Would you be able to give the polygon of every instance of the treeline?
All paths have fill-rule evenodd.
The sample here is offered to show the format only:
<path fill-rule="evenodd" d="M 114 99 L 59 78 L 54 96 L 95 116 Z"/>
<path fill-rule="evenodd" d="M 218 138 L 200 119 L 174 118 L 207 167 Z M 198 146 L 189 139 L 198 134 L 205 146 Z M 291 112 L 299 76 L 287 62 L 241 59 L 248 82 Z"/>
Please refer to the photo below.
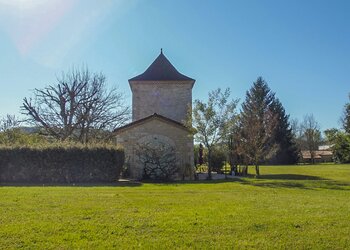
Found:
<path fill-rule="evenodd" d="M 341 163 L 350 163 L 350 93 L 349 96 L 349 102 L 345 104 L 343 110 L 343 114 L 341 118 L 342 125 L 342 129 L 336 129 L 334 128 L 326 130 L 325 133 L 327 140 L 332 146 L 333 153 L 335 161 Z"/>
<path fill-rule="evenodd" d="M 350 163 L 350 94 L 349 96 L 349 102 L 344 105 L 343 109 L 343 113 L 340 120 L 341 120 L 342 128 L 338 129 L 336 128 L 326 129 L 324 132 L 324 137 L 322 137 L 322 133 L 320 129 L 320 126 L 312 114 L 304 116 L 304 119 L 299 123 L 296 119 L 292 120 L 292 129 L 295 140 L 299 149 L 309 153 L 310 157 L 310 163 L 315 163 L 316 157 L 316 153 L 319 149 L 319 145 L 324 145 L 328 147 L 332 152 L 333 156 L 333 161 L 336 163 Z"/>
<path fill-rule="evenodd" d="M 322 141 L 319 125 L 312 115 L 306 115 L 301 123 L 296 120 L 291 120 L 280 101 L 264 80 L 260 76 L 248 91 L 239 111 L 237 111 L 238 99 L 230 99 L 230 89 L 223 91 L 219 89 L 210 92 L 208 101 L 195 100 L 191 120 L 188 120 L 193 124 L 195 140 L 204 146 L 205 158 L 198 145 L 195 151 L 196 164 L 201 164 L 205 160 L 208 167 L 208 175 L 210 179 L 212 170 L 219 171 L 224 161 L 228 162 L 235 173 L 243 175 L 248 173 L 248 166 L 254 165 L 257 177 L 260 173 L 258 168 L 262 164 L 296 164 L 301 156 L 301 150 L 306 150 L 310 152 L 312 162 L 314 162 L 315 152 Z M 337 162 L 346 162 L 350 154 L 350 144 L 348 128 L 349 124 L 350 105 L 346 104 L 343 119 L 344 131 L 334 129 L 326 131 L 327 141 L 332 147 Z"/>

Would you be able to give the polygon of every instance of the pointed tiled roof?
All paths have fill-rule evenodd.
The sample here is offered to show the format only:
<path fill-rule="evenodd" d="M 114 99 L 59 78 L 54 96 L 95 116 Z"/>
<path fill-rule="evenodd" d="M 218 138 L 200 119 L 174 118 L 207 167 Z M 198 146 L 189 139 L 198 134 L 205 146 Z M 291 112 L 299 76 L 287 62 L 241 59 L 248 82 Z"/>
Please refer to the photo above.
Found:
<path fill-rule="evenodd" d="M 137 76 L 130 79 L 128 80 L 131 81 L 195 81 L 195 80 L 182 74 L 179 72 L 177 70 L 170 62 L 165 56 L 161 50 L 160 54 L 151 65 L 147 68 L 145 72 Z"/>

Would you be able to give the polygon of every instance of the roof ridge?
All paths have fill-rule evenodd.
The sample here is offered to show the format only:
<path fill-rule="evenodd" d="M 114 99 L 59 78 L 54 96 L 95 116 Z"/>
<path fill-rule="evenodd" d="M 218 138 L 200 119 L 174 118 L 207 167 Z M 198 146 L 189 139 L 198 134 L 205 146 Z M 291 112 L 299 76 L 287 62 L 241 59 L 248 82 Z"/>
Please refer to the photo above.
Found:
<path fill-rule="evenodd" d="M 161 120 L 163 120 L 174 124 L 182 128 L 182 129 L 189 130 L 185 125 L 179 122 L 172 119 L 156 113 L 153 114 L 148 116 L 132 122 L 125 125 L 121 127 L 117 128 L 113 131 L 114 133 L 124 129 L 132 126 L 143 122 L 150 119 L 154 118 L 158 118 Z"/>

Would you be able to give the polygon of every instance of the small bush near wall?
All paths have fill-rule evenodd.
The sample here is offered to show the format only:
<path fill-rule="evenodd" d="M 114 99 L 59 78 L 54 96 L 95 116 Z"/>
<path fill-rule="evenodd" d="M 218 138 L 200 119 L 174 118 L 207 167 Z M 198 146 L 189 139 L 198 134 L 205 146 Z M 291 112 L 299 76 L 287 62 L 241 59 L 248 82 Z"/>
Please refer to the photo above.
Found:
<path fill-rule="evenodd" d="M 39 183 L 63 183 L 112 182 L 117 180 L 120 174 L 124 160 L 124 154 L 123 150 L 110 147 L 96 146 L 98 147 L 60 146 L 51 146 L 46 148 L 24 147 L 4 147 L 0 148 L 0 182 Z"/>
<path fill-rule="evenodd" d="M 225 164 L 226 156 L 224 151 L 219 148 L 215 148 L 212 153 L 211 160 L 211 166 L 213 171 L 220 173 L 222 168 Z"/>

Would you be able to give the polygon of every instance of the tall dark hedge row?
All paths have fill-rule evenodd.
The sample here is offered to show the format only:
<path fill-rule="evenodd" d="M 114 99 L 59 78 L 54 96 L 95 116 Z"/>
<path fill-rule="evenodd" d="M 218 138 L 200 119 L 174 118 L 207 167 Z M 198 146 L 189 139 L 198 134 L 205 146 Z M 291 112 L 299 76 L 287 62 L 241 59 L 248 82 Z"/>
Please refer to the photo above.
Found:
<path fill-rule="evenodd" d="M 65 183 L 112 182 L 118 179 L 124 162 L 124 153 L 122 150 L 105 147 L 60 147 L 38 148 L 24 147 L 22 148 L 0 148 L 0 182 L 41 183 Z"/>

